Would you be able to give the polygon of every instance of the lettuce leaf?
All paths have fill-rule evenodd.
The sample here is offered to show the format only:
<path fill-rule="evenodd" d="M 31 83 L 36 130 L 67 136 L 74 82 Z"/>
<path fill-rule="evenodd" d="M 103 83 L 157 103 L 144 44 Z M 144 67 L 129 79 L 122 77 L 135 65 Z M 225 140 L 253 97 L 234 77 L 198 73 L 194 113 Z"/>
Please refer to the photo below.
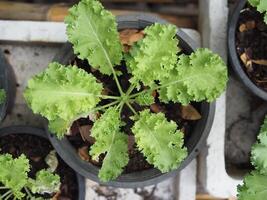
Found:
<path fill-rule="evenodd" d="M 29 179 L 29 182 L 27 186 L 28 186 L 33 194 L 51 194 L 56 192 L 59 191 L 61 183 L 60 181 L 60 177 L 56 174 L 54 174 L 51 172 L 47 170 L 44 169 L 37 172 L 35 180 L 33 179 Z"/>
<path fill-rule="evenodd" d="M 67 30 L 68 40 L 73 44 L 74 52 L 79 55 L 79 58 L 83 59 L 87 59 L 91 66 L 99 70 L 101 73 L 109 75 L 112 74 L 112 66 L 119 64 L 122 58 L 122 48 L 121 44 L 119 40 L 119 35 L 117 29 L 117 25 L 114 17 L 109 11 L 105 10 L 99 1 L 93 0 L 81 0 L 78 4 L 72 7 L 69 11 L 69 15 L 65 18 L 65 22 L 67 25 Z"/>
<path fill-rule="evenodd" d="M 266 199 L 267 193 L 267 176 L 265 175 L 260 174 L 258 171 L 253 171 L 251 174 L 246 176 L 244 180 L 244 182 L 242 186 L 240 184 L 238 187 L 238 200 L 262 200 Z"/>
<path fill-rule="evenodd" d="M 267 193 L 267 156 L 266 157 L 267 151 L 267 116 L 266 116 L 263 124 L 261 127 L 260 132 L 258 136 L 258 142 L 255 143 L 252 148 L 251 157 L 251 162 L 254 166 L 256 169 L 250 174 L 245 176 L 244 182 L 243 185 L 239 185 L 238 188 L 238 200 L 255 200 L 266 199 Z"/>
<path fill-rule="evenodd" d="M 154 103 L 154 96 L 153 98 L 152 94 L 148 93 L 144 93 L 140 95 L 135 98 L 136 103 L 137 103 L 142 106 L 150 105 Z"/>
<path fill-rule="evenodd" d="M 255 7 L 259 4 L 261 0 L 248 0 L 248 1 L 251 5 Z"/>
<path fill-rule="evenodd" d="M 104 158 L 102 166 L 99 172 L 99 176 L 102 181 L 106 182 L 114 179 L 118 177 L 122 173 L 123 169 L 127 164 L 129 160 L 128 153 L 128 144 L 127 135 L 121 132 L 120 128 L 123 124 L 120 118 L 120 112 L 114 107 L 107 109 L 106 111 L 94 124 L 91 131 L 91 136 L 95 138 L 96 142 L 92 145 L 90 150 L 90 154 L 94 160 L 98 160 L 98 159 L 101 154 L 105 154 L 105 158 Z"/>
<path fill-rule="evenodd" d="M 24 96 L 28 104 L 32 109 L 34 113 L 38 113 L 45 117 L 50 121 L 61 119 L 68 122 L 75 119 L 80 113 L 88 112 L 96 106 L 100 100 L 100 96 L 103 89 L 102 84 L 96 82 L 96 78 L 91 74 L 89 74 L 83 70 L 78 68 L 75 66 L 68 66 L 66 67 L 58 63 L 51 63 L 47 69 L 40 74 L 35 76 L 28 81 L 28 86 L 24 92 Z"/>
<path fill-rule="evenodd" d="M 26 185 L 28 181 L 28 173 L 30 170 L 29 160 L 27 159 L 25 155 L 22 154 L 20 157 L 13 159 L 12 155 L 8 154 L 2 154 L 4 155 L 0 155 L 0 164 L 1 168 L 0 173 L 0 181 L 3 185 L 11 190 L 13 194 L 17 199 L 21 199 L 25 196 L 21 191 Z"/>
<path fill-rule="evenodd" d="M 62 139 L 64 136 L 69 134 L 69 130 L 73 122 L 72 120 L 68 121 L 70 120 L 64 120 L 60 118 L 57 119 L 53 120 L 51 120 L 49 121 L 48 126 L 49 130 L 53 133 L 57 135 L 56 136 L 60 139 Z"/>
<path fill-rule="evenodd" d="M 267 117 L 266 115 L 264 122 L 262 126 L 261 125 L 260 133 L 258 136 L 258 142 L 253 145 L 251 153 L 251 162 L 260 173 L 263 174 L 267 175 Z"/>
<path fill-rule="evenodd" d="M 168 122 L 163 113 L 153 114 L 148 111 L 150 110 L 145 110 L 140 112 L 140 116 L 133 126 L 132 131 L 134 133 L 137 145 L 139 149 L 144 155 L 149 163 L 152 164 L 162 172 L 167 172 L 178 168 L 182 161 L 186 158 L 187 154 L 187 150 L 184 146 L 183 133 L 178 130 L 176 123 L 172 121 Z"/>
<path fill-rule="evenodd" d="M 156 23 L 144 29 L 145 37 L 134 45 L 130 51 L 128 55 L 125 56 L 126 61 L 131 73 L 132 73 L 133 77 L 131 80 L 132 83 L 138 83 L 140 80 L 144 85 L 151 86 L 153 85 L 155 80 L 160 80 L 163 78 L 168 77 L 171 71 L 174 67 L 177 61 L 177 54 L 180 50 L 178 47 L 178 41 L 176 37 L 176 26 L 170 24 L 166 25 Z"/>
<path fill-rule="evenodd" d="M 264 21 L 267 25 L 267 1 L 265 0 L 248 0 L 248 1 L 251 5 L 252 6 L 257 8 L 257 11 L 261 12 L 259 13 L 264 13 Z"/>
<path fill-rule="evenodd" d="M 185 105 L 192 101 L 212 101 L 216 99 L 225 89 L 227 80 L 227 69 L 225 64 L 221 58 L 216 54 L 207 49 L 199 49 L 190 55 L 180 55 L 178 62 L 175 68 L 168 76 L 160 81 L 161 87 L 159 91 L 161 101 L 166 102 L 172 101 L 175 102 L 179 102 Z"/>

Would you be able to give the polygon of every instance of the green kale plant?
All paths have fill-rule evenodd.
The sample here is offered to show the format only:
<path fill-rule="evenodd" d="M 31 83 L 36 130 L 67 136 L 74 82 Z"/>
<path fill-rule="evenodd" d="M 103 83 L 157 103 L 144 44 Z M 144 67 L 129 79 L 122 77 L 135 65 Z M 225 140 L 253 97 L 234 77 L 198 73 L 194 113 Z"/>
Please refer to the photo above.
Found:
<path fill-rule="evenodd" d="M 264 13 L 264 21 L 267 25 L 267 1 L 265 0 L 249 0 L 247 1 L 251 4 L 250 5 L 257 8 L 257 11 L 261 12 L 259 13 Z"/>
<path fill-rule="evenodd" d="M 255 168 L 256 169 L 249 174 L 245 176 L 243 185 L 239 185 L 238 188 L 238 200 L 262 200 L 266 199 L 267 193 L 267 139 L 267 117 L 266 115 L 263 125 L 261 126 L 260 133 L 258 136 L 258 141 L 253 145 L 251 155 L 251 162 Z"/>
<path fill-rule="evenodd" d="M 6 98 L 6 93 L 4 89 L 0 89 L 0 104 L 3 104 L 5 102 Z"/>
<path fill-rule="evenodd" d="M 35 179 L 29 178 L 28 174 L 30 170 L 30 166 L 29 161 L 23 153 L 20 157 L 14 159 L 11 154 L 4 154 L 0 156 L 0 164 L 1 168 L 0 173 L 0 191 L 5 191 L 4 194 L 0 195 L 0 199 L 6 200 L 11 199 L 37 199 L 41 200 L 44 198 L 35 198 L 32 194 L 51 194 L 55 192 L 59 191 L 60 183 L 60 177 L 56 174 L 54 174 L 48 170 L 44 169 L 37 172 Z"/>
<path fill-rule="evenodd" d="M 221 58 L 207 49 L 199 49 L 189 55 L 182 54 L 179 46 L 179 41 L 176 35 L 177 29 L 174 25 L 154 23 L 144 29 L 145 37 L 134 44 L 128 53 L 123 54 L 115 17 L 96 0 L 82 0 L 71 8 L 66 19 L 68 40 L 72 43 L 75 54 L 81 59 L 87 60 L 94 69 L 106 76 L 112 76 L 120 95 L 116 97 L 103 92 L 105 87 L 94 75 L 74 66 L 64 66 L 55 62 L 51 63 L 45 71 L 35 76 L 29 81 L 24 93 L 25 98 L 34 113 L 40 114 L 49 120 L 49 129 L 61 139 L 68 131 L 74 120 L 93 114 L 98 111 L 102 113 L 101 117 L 95 121 L 90 134 L 95 138 L 95 143 L 91 146 L 90 154 L 94 160 L 98 160 L 100 155 L 105 155 L 99 174 L 100 180 L 107 181 L 115 179 L 121 174 L 129 159 L 128 152 L 127 135 L 121 129 L 125 125 L 121 118 L 122 109 L 126 106 L 130 109 L 133 115 L 131 118 L 134 122 L 132 130 L 135 137 L 137 146 L 144 155 L 149 163 L 164 172 L 177 169 L 187 155 L 187 150 L 184 146 L 183 135 L 175 122 L 167 120 L 163 113 L 152 113 L 148 110 L 136 111 L 132 103 L 136 103 L 143 106 L 148 106 L 154 103 L 153 91 L 157 91 L 160 101 L 166 103 L 173 102 L 185 105 L 192 101 L 213 101 L 224 91 L 227 80 L 227 67 Z M 122 88 L 119 77 L 122 73 L 118 67 L 123 59 L 127 63 L 127 72 L 131 75 L 129 88 L 125 92 Z M 108 99 L 110 103 L 103 104 L 103 100 Z"/>

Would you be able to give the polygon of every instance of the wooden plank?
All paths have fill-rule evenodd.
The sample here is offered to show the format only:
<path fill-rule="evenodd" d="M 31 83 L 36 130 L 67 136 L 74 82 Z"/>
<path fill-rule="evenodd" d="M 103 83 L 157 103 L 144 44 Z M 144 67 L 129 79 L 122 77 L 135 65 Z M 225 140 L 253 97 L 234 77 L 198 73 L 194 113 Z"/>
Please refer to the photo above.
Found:
<path fill-rule="evenodd" d="M 0 1 L 0 19 L 11 20 L 21 20 L 44 21 L 49 21 L 62 22 L 67 14 L 69 7 L 65 4 L 59 4 L 45 5 L 39 4 L 17 3 L 12 3 L 4 1 Z M 150 13 L 158 16 L 174 24 L 179 27 L 190 28 L 197 28 L 196 20 L 191 17 L 184 17 L 186 16 L 179 17 L 172 15 L 154 13 Z M 133 14 L 140 13 L 139 11 L 125 10 L 111 10 L 112 14 L 118 15 Z"/>
<path fill-rule="evenodd" d="M 65 5 L 61 4 L 54 4 L 54 5 L 50 7 L 50 8 L 46 14 L 45 20 L 50 21 L 56 21 L 61 22 L 59 21 L 64 21 L 64 17 L 68 14 L 68 11 L 69 7 Z"/>
<path fill-rule="evenodd" d="M 50 8 L 50 6 L 49 5 L 35 4 L 24 3 L 14 2 L 0 1 L 0 19 L 20 20 L 34 20 L 38 21 L 39 20 L 43 20 L 46 18 L 46 14 Z"/>
<path fill-rule="evenodd" d="M 234 197 L 230 197 L 227 199 L 218 198 L 211 196 L 208 194 L 197 194 L 196 199 L 197 200 L 238 200 Z"/>

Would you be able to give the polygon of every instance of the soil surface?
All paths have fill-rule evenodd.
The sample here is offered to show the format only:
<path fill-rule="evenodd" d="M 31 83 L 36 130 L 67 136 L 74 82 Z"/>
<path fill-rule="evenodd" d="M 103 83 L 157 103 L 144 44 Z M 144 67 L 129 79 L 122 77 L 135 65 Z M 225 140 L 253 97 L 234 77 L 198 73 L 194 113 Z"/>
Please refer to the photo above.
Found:
<path fill-rule="evenodd" d="M 90 137 L 86 136 L 92 127 L 94 122 L 89 117 L 80 119 L 74 122 L 71 131 L 71 135 L 67 137 L 70 142 L 76 149 L 82 159 L 88 161 L 97 166 L 101 166 L 105 155 L 100 156 L 99 162 L 93 161 L 88 153 L 90 146 L 94 144 L 94 139 Z M 158 95 L 155 91 L 154 93 L 155 103 L 150 106 L 140 106 L 136 104 L 132 104 L 136 111 L 140 111 L 149 108 L 153 113 L 164 112 L 168 120 L 172 120 L 176 122 L 179 128 L 184 132 L 185 136 L 185 147 L 191 133 L 191 129 L 197 121 L 193 120 L 186 120 L 182 118 L 181 113 L 182 106 L 178 103 L 172 103 L 166 104 L 159 102 Z M 128 136 L 128 143 L 129 149 L 128 151 L 130 159 L 128 164 L 125 168 L 124 173 L 128 173 L 145 170 L 145 169 L 154 168 L 146 160 L 143 155 L 138 149 L 135 143 L 133 134 L 131 131 L 131 127 L 133 126 L 133 122 L 130 118 L 132 114 L 131 110 L 126 106 L 124 106 L 121 115 L 122 119 L 126 124 L 122 129 Z M 76 57 L 75 59 L 69 62 L 69 64 L 74 64 L 88 72 L 93 74 L 97 79 L 103 83 L 105 91 L 108 95 L 119 96 L 119 92 L 115 83 L 115 82 L 111 76 L 104 75 L 90 66 L 87 61 L 80 60 Z M 127 68 L 123 60 L 121 65 L 115 68 L 123 73 L 119 78 L 123 91 L 127 91 L 127 90 L 130 85 L 129 80 L 131 76 L 127 71 Z M 200 103 L 192 103 L 193 108 L 199 115 L 198 111 L 200 107 Z M 99 105 L 104 105 L 113 101 L 109 100 L 102 100 Z M 97 118 L 102 114 L 98 113 Z M 81 130 L 85 130 L 84 134 L 83 134 Z M 138 91 L 133 91 L 132 94 L 136 92 Z"/>
<path fill-rule="evenodd" d="M 237 27 L 236 34 L 236 47 L 239 58 L 244 70 L 247 74 L 250 79 L 259 87 L 267 92 L 267 25 L 263 22 L 264 15 L 260 13 L 254 8 L 247 5 L 246 8 L 241 11 Z"/>
<path fill-rule="evenodd" d="M 25 154 L 30 161 L 31 168 L 29 173 L 29 177 L 34 178 L 36 173 L 40 170 L 48 168 L 48 166 L 45 161 L 46 156 L 54 149 L 46 139 L 35 136 L 29 135 L 19 135 L 13 134 L 15 135 L 11 135 L 0 137 L 0 153 L 2 154 L 7 153 L 12 154 L 14 158 L 18 157 L 22 154 Z M 69 167 L 63 162 L 59 156 L 57 157 L 59 164 L 55 172 L 60 176 L 61 182 L 60 193 L 55 200 L 78 200 L 78 186 L 77 182 L 76 173 Z M 52 195 L 41 196 L 45 198 L 52 198 L 55 194 Z"/>

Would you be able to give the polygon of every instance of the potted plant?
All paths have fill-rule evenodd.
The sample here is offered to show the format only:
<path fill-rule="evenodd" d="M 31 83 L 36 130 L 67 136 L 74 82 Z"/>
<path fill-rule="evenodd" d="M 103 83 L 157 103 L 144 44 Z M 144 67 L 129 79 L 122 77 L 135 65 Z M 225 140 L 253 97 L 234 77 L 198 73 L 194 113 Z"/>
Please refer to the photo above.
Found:
<path fill-rule="evenodd" d="M 55 200 L 66 199 L 76 199 L 81 200 L 85 199 L 85 180 L 81 176 L 77 174 L 59 158 L 46 136 L 44 131 L 39 129 L 25 126 L 14 126 L 0 129 L 0 164 L 1 168 L 0 173 L 0 199 L 6 200 L 13 199 L 51 199 Z"/>
<path fill-rule="evenodd" d="M 5 117 L 8 111 L 10 111 L 11 108 L 13 103 L 14 103 L 15 89 L 15 82 L 11 67 L 8 63 L 2 52 L 0 50 L 0 75 L 1 73 L 0 80 L 0 121 L 2 121 Z"/>
<path fill-rule="evenodd" d="M 260 132 L 258 136 L 258 141 L 253 145 L 251 153 L 251 162 L 252 164 L 255 168 L 251 173 L 245 176 L 243 185 L 239 185 L 238 188 L 238 200 L 255 200 L 266 199 L 266 195 L 267 185 L 266 186 L 267 178 L 267 161 L 266 157 L 267 149 L 267 116 L 266 116 L 263 124 L 261 127 Z"/>
<path fill-rule="evenodd" d="M 195 157 L 208 134 L 214 115 L 214 103 L 207 103 L 215 100 L 225 89 L 227 78 L 227 67 L 220 57 L 207 49 L 199 49 L 194 52 L 187 36 L 173 25 L 142 16 L 129 16 L 118 18 L 116 23 L 115 17 L 96 0 L 82 0 L 70 10 L 66 19 L 68 39 L 73 45 L 67 44 L 57 57 L 57 62 L 52 62 L 45 71 L 33 77 L 29 82 L 24 94 L 25 99 L 33 111 L 47 118 L 49 122 L 50 140 L 59 154 L 71 167 L 86 177 L 105 184 L 122 187 L 139 187 L 155 183 L 173 175 L 183 168 Z"/>
<path fill-rule="evenodd" d="M 267 13 L 266 15 L 267 7 L 265 0 L 241 0 L 236 2 L 237 3 L 233 11 L 233 13 L 229 23 L 228 34 L 228 44 L 229 58 L 232 66 L 234 70 L 246 87 L 256 95 L 267 101 L 267 89 L 266 80 L 267 75 L 266 71 L 267 59 L 266 49 L 267 43 L 266 35 L 267 31 Z"/>

